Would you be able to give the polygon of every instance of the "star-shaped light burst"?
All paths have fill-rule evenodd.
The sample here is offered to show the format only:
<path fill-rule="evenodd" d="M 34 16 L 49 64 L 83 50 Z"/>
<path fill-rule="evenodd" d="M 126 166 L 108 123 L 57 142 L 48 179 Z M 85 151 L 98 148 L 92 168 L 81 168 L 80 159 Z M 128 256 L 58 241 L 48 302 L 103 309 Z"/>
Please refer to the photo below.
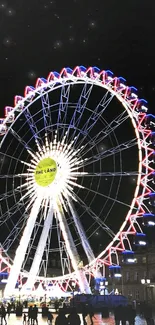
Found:
<path fill-rule="evenodd" d="M 27 188 L 27 192 L 22 198 L 30 196 L 30 200 L 27 208 L 32 204 L 37 197 L 41 197 L 42 202 L 46 207 L 52 202 L 53 206 L 57 207 L 61 205 L 66 211 L 66 202 L 71 198 L 76 201 L 75 195 L 73 190 L 75 186 L 81 188 L 83 188 L 77 181 L 78 176 L 82 176 L 88 173 L 78 171 L 82 166 L 84 160 L 79 158 L 78 154 L 82 148 L 75 150 L 73 145 L 76 138 L 74 138 L 68 145 L 66 141 L 67 137 L 67 132 L 61 141 L 57 141 L 57 130 L 55 133 L 54 140 L 50 142 L 48 139 L 47 134 L 45 134 L 45 145 L 41 146 L 37 139 L 36 142 L 38 150 L 35 154 L 29 150 L 28 151 L 32 158 L 30 163 L 22 161 L 22 163 L 28 166 L 27 173 L 21 175 L 26 177 L 26 182 L 20 186 Z"/>

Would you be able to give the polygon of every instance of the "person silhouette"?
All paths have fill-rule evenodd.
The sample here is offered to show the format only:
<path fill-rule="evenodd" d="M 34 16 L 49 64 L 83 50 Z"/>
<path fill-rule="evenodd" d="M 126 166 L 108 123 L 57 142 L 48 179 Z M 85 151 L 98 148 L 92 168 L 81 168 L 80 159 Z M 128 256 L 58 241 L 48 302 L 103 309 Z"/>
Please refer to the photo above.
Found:
<path fill-rule="evenodd" d="M 63 310 L 60 309 L 58 313 L 58 315 L 55 320 L 55 325 L 68 325 L 68 321 L 65 315 Z"/>
<path fill-rule="evenodd" d="M 77 313 L 75 308 L 73 308 L 71 312 L 68 316 L 68 325 L 80 325 L 81 323 L 81 321 L 79 315 Z"/>
<path fill-rule="evenodd" d="M 1 319 L 1 324 L 3 324 L 3 319 L 5 322 L 5 324 L 7 324 L 6 317 L 6 310 L 4 305 L 2 304 L 0 309 Z"/>

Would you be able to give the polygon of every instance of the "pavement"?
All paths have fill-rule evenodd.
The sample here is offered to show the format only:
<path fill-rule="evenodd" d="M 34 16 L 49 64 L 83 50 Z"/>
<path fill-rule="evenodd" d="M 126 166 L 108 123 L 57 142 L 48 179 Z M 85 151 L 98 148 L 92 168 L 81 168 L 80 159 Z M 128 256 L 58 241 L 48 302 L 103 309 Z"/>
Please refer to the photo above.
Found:
<path fill-rule="evenodd" d="M 93 324 L 96 325 L 115 325 L 115 323 L 113 315 L 110 316 L 110 318 L 102 319 L 100 314 L 95 314 L 93 320 Z M 23 323 L 23 318 L 21 317 L 16 317 L 16 315 L 15 314 L 11 314 L 9 318 L 8 316 L 6 319 L 7 321 L 7 325 L 22 325 Z M 42 318 L 42 316 L 40 313 L 38 316 L 38 325 L 47 325 L 48 323 L 46 318 Z M 137 315 L 135 325 L 146 325 L 146 321 L 138 316 Z M 90 325 L 91 323 L 89 317 L 89 316 L 86 317 L 87 325 Z M 81 315 L 80 314 L 81 321 L 81 325 L 83 325 L 83 323 Z M 58 315 L 54 314 L 53 314 L 54 318 Z M 55 322 L 54 319 L 52 324 L 53 325 L 55 324 Z M 5 325 L 5 322 L 3 322 L 3 325 Z"/>

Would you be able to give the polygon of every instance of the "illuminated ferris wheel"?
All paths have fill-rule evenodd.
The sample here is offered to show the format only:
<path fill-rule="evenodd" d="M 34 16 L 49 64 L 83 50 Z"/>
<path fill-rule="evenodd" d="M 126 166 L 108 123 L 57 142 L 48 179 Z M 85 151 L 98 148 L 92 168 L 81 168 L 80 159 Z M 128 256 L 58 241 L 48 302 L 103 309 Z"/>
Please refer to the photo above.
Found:
<path fill-rule="evenodd" d="M 104 266 L 119 266 L 119 253 L 133 253 L 132 244 L 145 246 L 146 240 L 143 231 L 143 225 L 154 225 L 154 209 L 155 203 L 152 185 L 154 181 L 154 153 L 155 135 L 152 129 L 155 125 L 154 116 L 147 114 L 147 101 L 138 99 L 135 87 L 128 87 L 124 78 L 120 77 L 114 77 L 111 71 L 102 71 L 96 67 L 87 68 L 80 66 L 74 69 L 64 68 L 60 73 L 51 72 L 46 79 L 38 78 L 35 87 L 26 86 L 24 97 L 15 96 L 14 107 L 5 107 L 5 118 L 0 119 L 1 148 L 0 155 L 0 173 L 1 183 L 0 194 L 1 257 L 2 261 L 8 266 L 9 274 L 5 290 L 6 295 L 12 294 L 18 281 L 27 289 L 33 289 L 38 281 L 46 284 L 59 285 L 64 291 L 70 287 L 70 281 L 74 280 L 82 292 L 90 293 L 90 278 L 104 276 Z"/>

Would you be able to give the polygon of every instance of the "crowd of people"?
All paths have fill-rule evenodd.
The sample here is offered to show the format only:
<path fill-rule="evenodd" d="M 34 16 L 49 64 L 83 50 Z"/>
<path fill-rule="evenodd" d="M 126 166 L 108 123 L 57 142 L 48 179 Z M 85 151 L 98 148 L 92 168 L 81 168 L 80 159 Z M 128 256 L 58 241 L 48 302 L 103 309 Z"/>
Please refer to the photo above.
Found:
<path fill-rule="evenodd" d="M 79 312 L 82 316 L 82 320 L 83 320 L 82 324 L 86 325 L 89 318 L 89 324 L 93 325 L 95 318 L 93 306 L 89 304 L 85 304 L 81 303 L 80 310 L 77 311 L 75 307 L 69 308 L 65 305 L 60 309 L 59 302 L 55 300 L 55 318 L 51 311 L 49 306 L 45 305 L 42 307 L 42 317 L 46 317 L 48 325 L 81 325 L 81 320 L 79 314 Z M 23 313 L 23 305 L 19 302 L 14 306 L 9 303 L 6 305 L 1 303 L 0 310 L 1 325 L 6 325 L 7 321 L 6 314 L 8 318 L 13 310 L 17 316 L 23 316 L 23 325 L 38 325 L 38 308 L 36 304 L 29 306 L 27 311 Z M 113 309 L 115 325 L 135 325 L 136 309 L 130 304 L 126 306 L 119 305 Z M 151 325 L 154 324 L 153 319 L 153 315 L 151 306 L 149 304 L 143 303 L 138 310 L 138 314 L 145 318 L 147 325 Z M 102 318 L 109 318 L 109 311 L 107 307 L 103 307 L 101 311 Z M 20 309 L 21 314 L 17 315 L 18 309 Z"/>
<path fill-rule="evenodd" d="M 115 325 L 120 325 L 120 323 L 123 325 L 129 324 L 130 325 L 134 325 L 135 323 L 136 313 L 137 315 L 135 308 L 134 309 L 132 305 L 124 306 L 120 306 L 122 305 L 118 306 L 114 309 L 114 311 Z M 146 320 L 146 324 L 148 325 L 152 325 L 154 324 L 152 310 L 151 306 L 147 304 L 143 304 L 142 310 L 141 308 L 139 311 L 140 315 Z"/>

